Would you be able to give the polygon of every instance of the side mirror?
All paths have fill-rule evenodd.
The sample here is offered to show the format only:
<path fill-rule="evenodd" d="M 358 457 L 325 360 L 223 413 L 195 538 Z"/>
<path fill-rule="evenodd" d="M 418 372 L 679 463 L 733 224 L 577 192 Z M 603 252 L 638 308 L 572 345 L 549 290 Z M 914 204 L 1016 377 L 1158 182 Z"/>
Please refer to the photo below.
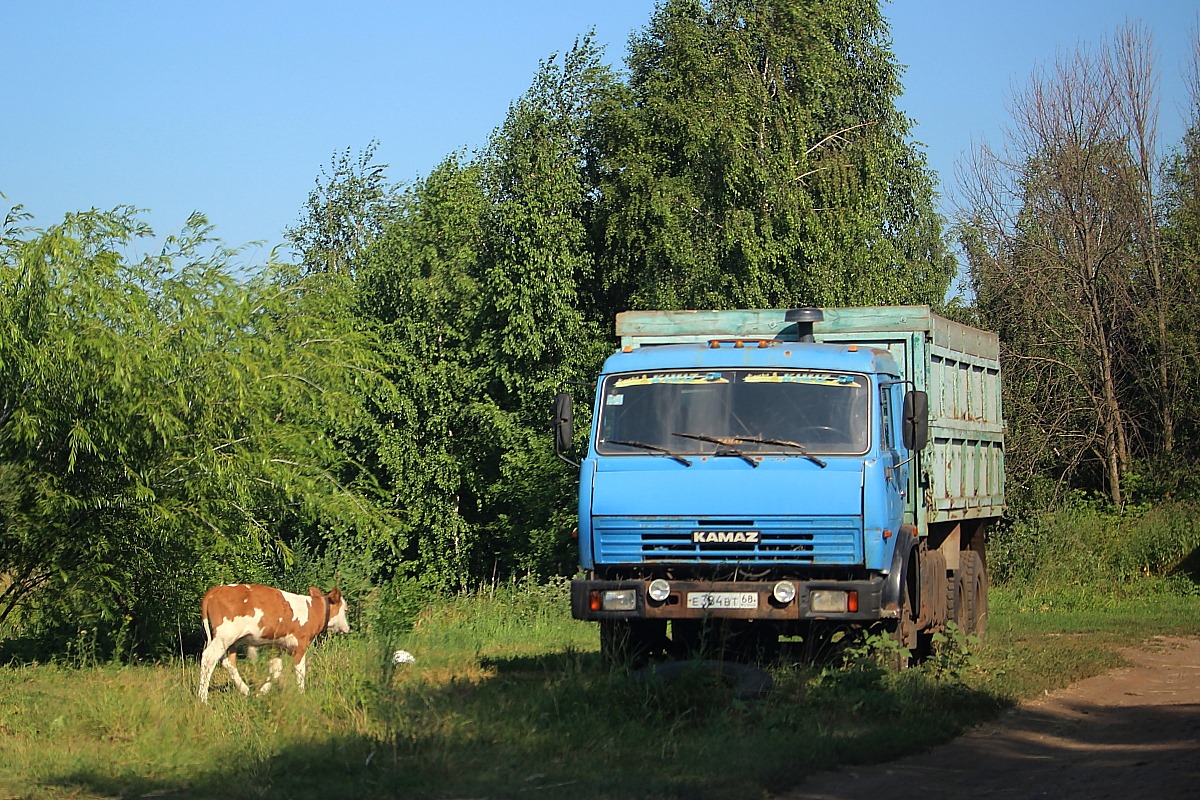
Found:
<path fill-rule="evenodd" d="M 555 400 L 555 415 L 554 432 L 556 452 L 560 455 L 570 453 L 573 449 L 574 432 L 573 427 L 573 407 L 571 394 L 563 392 L 556 395 Z"/>
<path fill-rule="evenodd" d="M 928 442 L 929 424 L 928 396 L 926 392 L 913 390 L 906 393 L 903 403 L 902 422 L 902 431 L 903 443 L 908 450 L 913 452 L 923 450 Z"/>

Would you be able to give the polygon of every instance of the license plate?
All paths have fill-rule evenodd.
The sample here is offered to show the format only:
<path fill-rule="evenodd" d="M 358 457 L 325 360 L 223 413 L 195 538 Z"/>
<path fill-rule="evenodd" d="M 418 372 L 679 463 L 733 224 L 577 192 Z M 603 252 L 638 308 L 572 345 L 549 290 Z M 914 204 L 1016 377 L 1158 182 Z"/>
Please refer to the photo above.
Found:
<path fill-rule="evenodd" d="M 756 609 L 758 605 L 758 594 L 754 592 L 692 592 L 687 594 L 687 608 L 692 609 Z"/>

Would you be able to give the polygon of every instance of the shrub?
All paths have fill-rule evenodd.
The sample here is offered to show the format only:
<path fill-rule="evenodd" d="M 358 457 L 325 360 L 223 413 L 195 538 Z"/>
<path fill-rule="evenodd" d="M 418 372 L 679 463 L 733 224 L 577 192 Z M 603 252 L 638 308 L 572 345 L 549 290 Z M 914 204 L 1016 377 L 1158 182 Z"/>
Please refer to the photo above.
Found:
<path fill-rule="evenodd" d="M 1192 502 L 1172 502 L 1120 512 L 1084 500 L 1038 516 L 1012 521 L 994 531 L 989 543 L 991 579 L 997 584 L 1045 588 L 1051 586 L 1080 586 L 1107 593 L 1120 592 L 1132 582 L 1144 578 L 1162 579 L 1175 574 L 1174 583 L 1157 579 L 1149 584 L 1178 589 L 1179 580 L 1190 584 L 1189 569 L 1200 549 L 1200 522 L 1196 521 L 1200 506 Z"/>

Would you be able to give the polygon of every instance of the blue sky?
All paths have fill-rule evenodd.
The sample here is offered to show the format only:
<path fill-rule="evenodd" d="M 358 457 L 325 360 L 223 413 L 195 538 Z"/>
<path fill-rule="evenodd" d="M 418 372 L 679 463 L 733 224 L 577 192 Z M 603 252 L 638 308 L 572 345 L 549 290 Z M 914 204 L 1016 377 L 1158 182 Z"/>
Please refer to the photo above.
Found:
<path fill-rule="evenodd" d="M 426 174 L 450 152 L 479 148 L 531 82 L 540 62 L 593 28 L 609 62 L 620 67 L 629 35 L 649 22 L 654 0 L 468 2 L 216 0 L 205 2 L 94 0 L 0 0 L 0 74 L 5 76 L 0 112 L 0 192 L 35 215 L 36 226 L 53 225 L 68 211 L 128 204 L 149 210 L 145 217 L 161 236 L 178 230 L 192 211 L 205 212 L 227 245 L 265 241 L 241 256 L 250 267 L 296 223 L 306 196 L 336 151 L 359 152 L 373 140 L 393 182 L 409 182 Z M 1160 131 L 1167 145 L 1179 141 L 1188 109 L 1184 75 L 1200 14 L 1188 0 L 1007 0 L 1003 3 L 966 0 L 899 0 L 885 4 L 897 60 L 907 66 L 900 106 L 916 123 L 913 132 L 941 177 L 945 194 L 953 195 L 954 165 L 975 140 L 1002 143 L 1007 100 L 1034 68 L 1062 54 L 1111 36 L 1127 19 L 1140 20 L 1151 30 L 1159 57 Z"/>

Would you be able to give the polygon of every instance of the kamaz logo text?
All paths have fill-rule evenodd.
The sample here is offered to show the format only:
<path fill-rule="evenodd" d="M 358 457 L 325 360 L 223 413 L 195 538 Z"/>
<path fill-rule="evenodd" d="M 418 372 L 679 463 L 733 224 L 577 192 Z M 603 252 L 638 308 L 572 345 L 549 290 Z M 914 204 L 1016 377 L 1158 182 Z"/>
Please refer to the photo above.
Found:
<path fill-rule="evenodd" d="M 755 544 L 760 542 L 760 532 L 739 530 L 737 531 L 692 531 L 692 540 L 694 544 Z"/>

